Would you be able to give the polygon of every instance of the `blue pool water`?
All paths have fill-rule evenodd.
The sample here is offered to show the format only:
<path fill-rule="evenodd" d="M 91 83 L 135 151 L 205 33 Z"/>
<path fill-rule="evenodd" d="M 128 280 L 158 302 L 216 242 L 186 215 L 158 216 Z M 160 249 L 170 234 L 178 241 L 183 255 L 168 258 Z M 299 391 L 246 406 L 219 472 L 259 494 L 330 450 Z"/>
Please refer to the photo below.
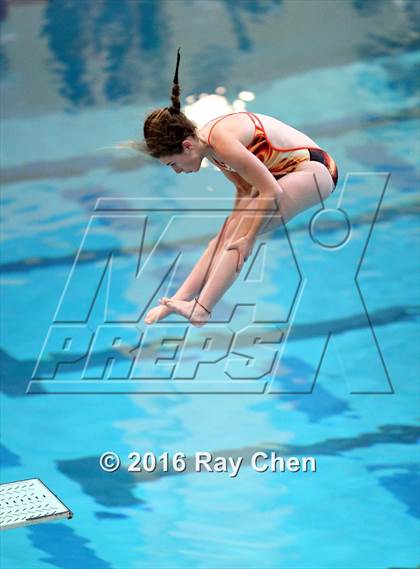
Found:
<path fill-rule="evenodd" d="M 418 303 L 418 70 L 417 1 L 196 1 L 128 2 L 68 0 L 64 2 L 1 3 L 2 209 L 1 482 L 38 477 L 74 512 L 74 518 L 1 532 L 1 566 L 7 569 L 157 568 L 414 569 L 419 561 L 418 408 Z M 212 211 L 212 203 L 233 205 L 232 187 L 216 169 L 204 168 L 194 176 L 176 176 L 156 162 L 112 146 L 139 135 L 142 118 L 154 107 L 166 105 L 177 45 L 182 45 L 181 86 L 186 109 L 197 121 L 241 109 L 275 116 L 308 134 L 333 155 L 341 172 L 338 187 L 326 205 L 335 210 L 316 234 L 329 245 L 341 241 L 346 232 L 336 208 L 341 205 L 352 225 L 348 242 L 332 254 L 309 238 L 310 210 L 268 236 L 248 282 L 237 281 L 215 309 L 214 319 L 222 324 L 195 330 L 182 355 L 187 370 L 203 361 L 202 339 L 212 331 L 215 341 L 193 387 L 168 379 L 168 367 L 155 365 L 156 354 L 165 357 L 159 330 L 185 334 L 181 320 L 168 319 L 172 327 L 151 329 L 136 373 L 157 369 L 155 380 L 125 380 L 138 337 L 131 325 L 139 317 L 139 306 L 148 292 L 172 293 L 219 228 L 224 214 Z M 225 363 L 223 343 L 232 331 L 250 325 L 249 299 L 251 290 L 262 334 L 276 333 L 294 320 L 280 363 L 263 394 L 249 367 L 233 362 L 248 378 L 248 388 L 229 393 L 236 380 L 228 380 L 225 391 L 199 387 L 200 382 L 220 382 Z M 201 450 L 245 459 L 236 479 L 225 473 L 167 472 L 133 474 L 127 471 L 129 452 L 185 453 L 189 460 Z M 176 218 L 167 239 L 150 260 L 147 285 L 133 278 L 144 228 L 141 206 L 145 198 L 159 198 L 165 207 L 187 215 L 193 198 L 207 198 L 210 205 L 197 216 Z M 257 472 L 249 464 L 256 451 L 317 458 L 317 473 Z M 65 322 L 80 323 L 84 331 L 71 349 L 76 361 L 53 370 L 57 356 L 47 340 Z M 127 324 L 120 345 L 110 349 L 107 337 L 98 338 L 85 365 L 83 333 L 104 323 L 106 294 L 109 320 Z M 150 214 L 144 244 L 145 256 L 152 250 L 167 222 L 166 214 Z M 100 470 L 99 457 L 109 449 L 120 454 L 124 466 L 111 475 Z M 157 290 L 178 250 L 182 251 L 181 264 L 169 291 Z M 93 301 L 92 290 L 112 253 L 112 278 Z M 161 378 L 165 393 L 152 388 Z M 117 359 L 104 376 L 107 359 Z M 88 327 L 82 317 L 89 312 Z"/>

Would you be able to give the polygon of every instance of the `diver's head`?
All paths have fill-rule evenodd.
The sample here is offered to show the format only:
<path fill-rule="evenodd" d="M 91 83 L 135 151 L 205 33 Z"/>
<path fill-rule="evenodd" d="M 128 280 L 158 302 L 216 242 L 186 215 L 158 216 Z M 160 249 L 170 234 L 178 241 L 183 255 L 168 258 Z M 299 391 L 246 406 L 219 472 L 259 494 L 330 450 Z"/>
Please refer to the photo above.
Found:
<path fill-rule="evenodd" d="M 163 163 L 171 166 L 177 173 L 197 171 L 200 167 L 203 158 L 202 145 L 196 134 L 196 125 L 181 112 L 180 95 L 180 90 L 178 78 L 178 72 L 180 60 L 180 51 L 178 48 L 176 65 L 171 94 L 171 106 L 154 110 L 145 118 L 143 129 L 144 141 L 138 144 L 137 148 L 158 159 Z"/>

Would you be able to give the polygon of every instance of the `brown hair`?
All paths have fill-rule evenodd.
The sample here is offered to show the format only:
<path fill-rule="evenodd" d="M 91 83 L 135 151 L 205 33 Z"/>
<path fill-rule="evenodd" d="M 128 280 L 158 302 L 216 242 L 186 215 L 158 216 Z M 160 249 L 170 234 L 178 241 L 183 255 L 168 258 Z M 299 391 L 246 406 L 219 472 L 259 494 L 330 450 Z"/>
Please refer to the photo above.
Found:
<path fill-rule="evenodd" d="M 171 106 L 154 110 L 145 118 L 143 130 L 144 141 L 130 144 L 130 146 L 157 158 L 183 152 L 182 142 L 189 136 L 195 137 L 196 126 L 181 112 L 180 93 L 178 74 L 180 59 L 180 49 L 177 50 L 177 59 L 171 94 Z"/>

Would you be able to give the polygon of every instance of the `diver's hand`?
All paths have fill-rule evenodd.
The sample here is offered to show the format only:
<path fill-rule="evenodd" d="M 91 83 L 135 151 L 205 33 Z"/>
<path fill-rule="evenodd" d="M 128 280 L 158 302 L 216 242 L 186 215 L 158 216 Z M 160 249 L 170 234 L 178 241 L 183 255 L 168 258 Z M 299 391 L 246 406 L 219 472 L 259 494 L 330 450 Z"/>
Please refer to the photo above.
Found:
<path fill-rule="evenodd" d="M 253 244 L 253 240 L 245 236 L 231 242 L 225 246 L 225 250 L 230 250 L 237 249 L 239 258 L 238 260 L 236 272 L 239 272 L 242 268 L 244 263 L 250 255 L 252 255 Z"/>

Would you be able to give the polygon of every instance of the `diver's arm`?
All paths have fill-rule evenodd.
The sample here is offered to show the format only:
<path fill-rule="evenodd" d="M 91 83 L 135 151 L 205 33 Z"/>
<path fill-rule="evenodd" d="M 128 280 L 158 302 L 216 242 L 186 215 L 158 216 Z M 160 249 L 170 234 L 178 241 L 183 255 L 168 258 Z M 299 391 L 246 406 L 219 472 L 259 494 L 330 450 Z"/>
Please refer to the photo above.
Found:
<path fill-rule="evenodd" d="M 262 162 L 253 154 L 236 138 L 235 134 L 225 130 L 219 130 L 214 133 L 213 138 L 213 147 L 221 159 L 232 168 L 251 186 L 257 190 L 259 195 L 254 200 L 255 205 L 252 209 L 252 212 L 255 216 L 248 230 L 246 237 L 254 242 L 261 226 L 278 208 L 277 197 L 283 192 L 273 176 Z M 225 173 L 226 177 L 230 172 Z"/>
<path fill-rule="evenodd" d="M 236 213 L 247 206 L 250 199 L 255 196 L 255 187 L 253 192 L 252 186 L 245 181 L 240 178 L 237 173 L 233 173 L 226 170 L 220 168 L 220 170 L 228 180 L 232 182 L 235 187 L 236 191 L 234 200 L 234 204 L 232 212 L 229 217 L 232 218 L 236 217 Z M 254 196 L 249 195 L 254 192 Z"/>

